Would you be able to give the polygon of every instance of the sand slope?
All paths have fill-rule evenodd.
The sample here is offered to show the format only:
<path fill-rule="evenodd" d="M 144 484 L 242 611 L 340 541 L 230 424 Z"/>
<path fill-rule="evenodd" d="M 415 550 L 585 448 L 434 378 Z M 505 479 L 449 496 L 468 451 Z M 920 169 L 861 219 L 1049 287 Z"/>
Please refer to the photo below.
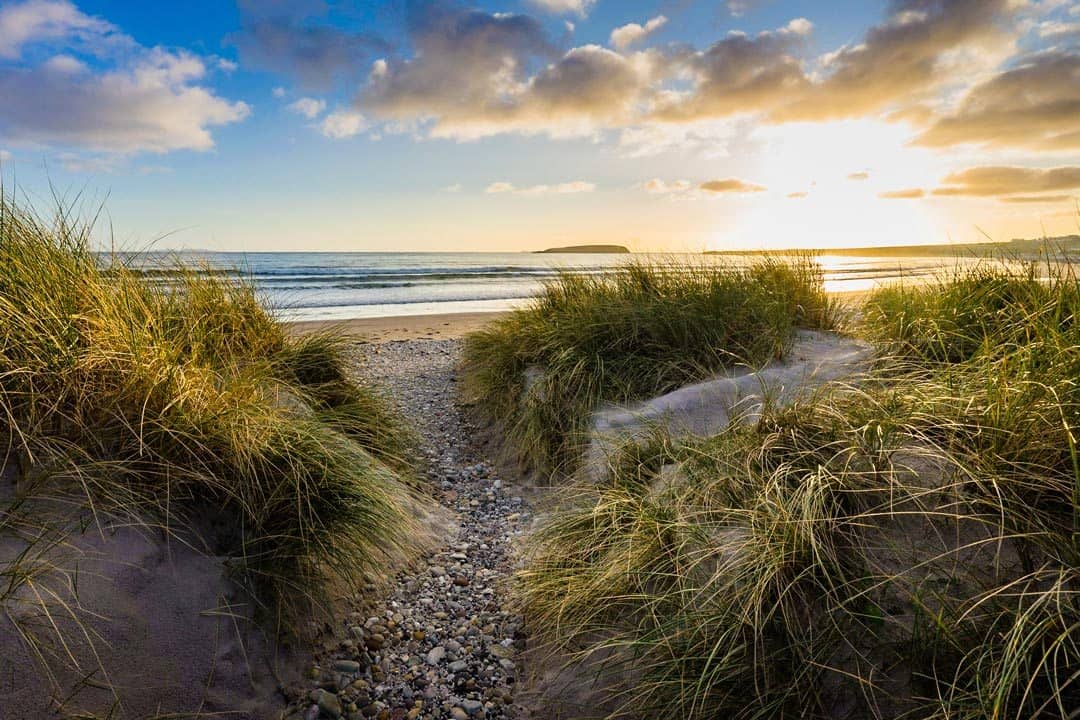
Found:
<path fill-rule="evenodd" d="M 57 562 L 59 569 L 43 572 L 4 605 L 9 614 L 0 619 L 0 719 L 62 717 L 81 712 L 112 718 L 148 718 L 171 713 L 184 718 L 214 713 L 227 718 L 277 718 L 281 704 L 276 667 L 295 667 L 295 663 L 274 662 L 279 649 L 253 623 L 254 604 L 227 576 L 224 562 L 174 539 L 167 542 L 160 532 L 128 526 L 70 534 L 63 543 L 40 555 L 32 554 L 40 563 Z M 0 540 L 0 559 L 7 560 L 27 547 L 25 540 L 9 536 Z M 44 648 L 51 677 L 21 632 L 25 632 Z"/>
<path fill-rule="evenodd" d="M 594 413 L 594 438 L 589 448 L 585 464 L 592 476 L 601 471 L 605 456 L 609 449 L 628 439 L 641 436 L 660 426 L 674 437 L 690 435 L 708 436 L 720 432 L 735 418 L 750 422 L 758 417 L 766 401 L 786 406 L 827 383 L 840 380 L 852 381 L 867 370 L 874 351 L 867 343 L 835 333 L 800 330 L 786 358 L 755 371 L 748 368 L 736 369 L 709 380 L 687 386 L 631 406 L 612 406 Z"/>

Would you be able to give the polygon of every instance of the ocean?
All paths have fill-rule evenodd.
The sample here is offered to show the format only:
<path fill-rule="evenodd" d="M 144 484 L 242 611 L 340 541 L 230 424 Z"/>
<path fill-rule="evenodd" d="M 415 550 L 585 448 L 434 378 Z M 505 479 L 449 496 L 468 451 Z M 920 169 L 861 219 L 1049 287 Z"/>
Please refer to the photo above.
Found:
<path fill-rule="evenodd" d="M 753 256 L 581 254 L 484 253 L 183 253 L 175 254 L 144 253 L 129 260 L 135 266 L 147 269 L 178 259 L 185 263 L 206 266 L 215 271 L 235 272 L 252 280 L 263 297 L 282 320 L 326 320 L 507 310 L 525 303 L 559 272 L 602 273 L 630 259 L 711 263 L 745 263 L 754 260 Z M 828 291 L 858 291 L 901 278 L 924 278 L 956 260 L 938 257 L 913 257 L 893 258 L 819 255 L 817 259 L 823 267 Z"/>

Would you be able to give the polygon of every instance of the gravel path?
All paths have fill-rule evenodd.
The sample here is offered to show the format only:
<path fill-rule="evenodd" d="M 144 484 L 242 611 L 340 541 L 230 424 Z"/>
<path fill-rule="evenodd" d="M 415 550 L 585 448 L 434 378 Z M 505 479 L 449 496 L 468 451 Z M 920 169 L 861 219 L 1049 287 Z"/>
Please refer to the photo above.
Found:
<path fill-rule="evenodd" d="M 508 492 L 490 464 L 473 449 L 469 427 L 456 402 L 456 366 L 461 344 L 455 340 L 408 340 L 365 346 L 364 376 L 384 387 L 420 430 L 431 482 L 440 501 L 455 513 L 461 530 L 449 545 L 439 549 L 416 569 L 397 577 L 388 596 L 366 617 L 354 613 L 344 629 L 348 639 L 323 654 L 310 676 L 310 693 L 290 718 L 309 720 L 329 718 L 400 720 L 418 718 L 514 718 L 524 714 L 514 703 L 518 653 L 525 648 L 520 618 L 506 608 L 505 580 L 511 569 L 510 547 L 529 519 L 529 509 L 523 499 Z"/>

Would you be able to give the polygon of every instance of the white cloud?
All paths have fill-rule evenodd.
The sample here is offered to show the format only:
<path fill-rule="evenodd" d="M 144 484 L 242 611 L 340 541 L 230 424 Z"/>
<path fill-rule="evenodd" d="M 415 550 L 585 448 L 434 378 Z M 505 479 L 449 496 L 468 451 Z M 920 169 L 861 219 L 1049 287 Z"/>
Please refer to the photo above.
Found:
<path fill-rule="evenodd" d="M 719 180 L 713 180 L 697 183 L 684 179 L 669 181 L 659 178 L 653 178 L 633 186 L 652 195 L 658 195 L 681 199 L 688 199 L 729 194 L 741 194 L 758 193 L 766 191 L 765 187 L 736 178 L 730 178 Z"/>
<path fill-rule="evenodd" d="M 824 54 L 820 60 L 824 76 L 795 76 L 798 84 L 770 99 L 776 103 L 770 119 L 778 121 L 808 121 L 817 122 L 903 110 L 948 90 L 950 85 L 960 84 L 996 67 L 1014 50 L 1016 5 L 1012 0 L 955 0 L 928 2 L 921 0 L 897 0 L 889 4 L 889 11 L 884 20 L 866 30 L 861 42 Z M 791 23 L 786 27 L 791 38 L 801 38 L 809 23 Z"/>
<path fill-rule="evenodd" d="M 667 22 L 667 18 L 663 15 L 659 15 L 647 21 L 644 26 L 637 23 L 630 23 L 614 29 L 610 35 L 610 44 L 620 52 L 625 50 L 635 43 L 641 41 L 657 30 L 663 27 Z"/>
<path fill-rule="evenodd" d="M 0 149 L 0 162 L 6 162 L 12 160 L 12 154 L 6 150 Z"/>
<path fill-rule="evenodd" d="M 595 0 L 530 0 L 533 4 L 551 13 L 558 14 L 574 13 L 581 17 L 585 17 L 591 8 L 595 4 Z"/>
<path fill-rule="evenodd" d="M 0 98 L 19 98 L 19 102 L 0 102 L 0 132 L 10 142 L 107 153 L 167 152 L 180 149 L 207 150 L 215 145 L 209 128 L 236 122 L 248 116 L 251 110 L 245 103 L 227 101 L 200 83 L 208 71 L 204 60 L 186 51 L 143 47 L 105 20 L 84 14 L 66 0 L 29 0 L 0 8 L 0 57 L 22 62 L 0 66 Z"/>
<path fill-rule="evenodd" d="M 84 72 L 88 70 L 87 65 L 80 60 L 69 55 L 56 55 L 45 61 L 44 66 L 48 70 L 60 73 L 74 74 Z"/>
<path fill-rule="evenodd" d="M 485 189 L 485 193 L 492 194 L 512 194 L 526 196 L 554 195 L 588 193 L 592 192 L 597 188 L 594 183 L 578 180 L 552 185 L 542 184 L 519 188 L 508 182 L 501 181 L 492 183 Z"/>
<path fill-rule="evenodd" d="M 110 174 L 118 171 L 133 172 L 140 176 L 146 176 L 168 174 L 173 172 L 172 168 L 158 164 L 149 164 L 133 166 L 128 156 L 113 154 L 94 154 L 70 152 L 61 152 L 54 157 L 66 171 L 73 173 L 84 174 Z"/>
<path fill-rule="evenodd" d="M 711 121 L 700 120 L 692 123 L 651 123 L 623 129 L 619 134 L 618 151 L 626 157 L 647 157 L 669 152 L 689 154 L 698 157 L 713 159 L 731 156 L 731 147 L 736 142 L 740 126 L 744 121 L 731 120 Z"/>
<path fill-rule="evenodd" d="M 285 88 L 279 86 L 272 89 L 272 93 L 273 97 L 278 98 L 283 98 L 286 94 Z"/>
<path fill-rule="evenodd" d="M 1065 5 L 1073 2 L 1073 0 L 1014 0 L 1018 7 L 1032 15 L 1043 15 L 1048 14 Z"/>
<path fill-rule="evenodd" d="M 8 139 L 18 142 L 80 147 L 101 152 L 133 153 L 138 152 L 166 152 L 179 149 L 208 150 L 215 144 L 208 128 L 241 120 L 251 112 L 244 102 L 229 102 L 194 83 L 206 73 L 202 61 L 192 55 L 156 49 L 146 52 L 133 66 L 96 74 L 73 71 L 65 62 L 60 69 L 48 63 L 28 70 L 0 70 L 0 97 L 19 97 L 21 102 L 0 104 L 0 126 Z"/>
<path fill-rule="evenodd" d="M 915 123 L 926 124 L 940 102 L 1015 50 L 1015 0 L 893 0 L 881 22 L 868 28 L 860 41 L 810 59 L 812 22 L 801 16 L 756 34 L 732 33 L 699 50 L 689 45 L 635 50 L 633 44 L 662 25 L 662 15 L 642 25 L 634 23 L 613 30 L 610 41 L 621 53 L 592 43 L 561 50 L 546 25 L 525 14 L 493 13 L 442 3 L 437 17 L 415 16 L 406 28 L 411 54 L 392 57 L 372 68 L 353 105 L 388 133 L 398 126 L 417 136 L 471 140 L 508 133 L 555 137 L 603 137 L 606 130 L 618 131 L 620 151 L 638 156 L 670 149 L 692 151 L 675 141 L 695 137 L 693 149 L 714 155 L 728 152 L 723 136 L 714 141 L 715 123 L 751 121 L 759 123 L 820 122 L 849 117 L 897 117 L 899 112 L 923 106 L 925 117 Z M 567 0 L 551 0 L 547 6 L 568 9 Z"/>
<path fill-rule="evenodd" d="M 572 181 L 551 186 L 541 185 L 531 187 L 522 191 L 523 194 L 567 194 L 590 193 L 596 190 L 596 184 L 584 181 Z"/>
<path fill-rule="evenodd" d="M 81 43 L 100 44 L 111 38 L 119 39 L 116 27 L 102 19 L 85 15 L 70 2 L 63 0 L 27 0 L 20 3 L 12 3 L 0 8 L 0 58 L 18 59 L 24 45 L 45 40 L 72 39 Z M 125 45 L 130 39 L 122 38 Z"/>
<path fill-rule="evenodd" d="M 342 139 L 354 136 L 364 131 L 368 126 L 366 119 L 361 113 L 346 109 L 338 109 L 326 116 L 321 125 L 321 131 L 324 136 L 334 139 Z"/>
<path fill-rule="evenodd" d="M 664 60 L 655 50 L 624 55 L 596 45 L 577 46 L 530 75 L 529 70 L 535 57 L 553 57 L 556 51 L 546 40 L 542 26 L 525 16 L 500 17 L 471 13 L 414 34 L 411 39 L 418 52 L 410 59 L 391 63 L 386 75 L 368 84 L 358 96 L 357 108 L 382 121 L 421 128 L 428 136 L 473 139 L 508 132 L 545 133 L 554 137 L 593 136 L 601 128 L 624 125 L 640 108 L 654 73 Z"/>
<path fill-rule="evenodd" d="M 463 185 L 460 183 L 456 183 L 440 188 L 439 192 L 444 193 L 454 194 L 459 193 L 463 190 Z"/>
<path fill-rule="evenodd" d="M 229 73 L 236 71 L 240 66 L 234 61 L 224 58 L 219 58 L 217 61 L 218 68 L 223 71 Z"/>
<path fill-rule="evenodd" d="M 288 109 L 309 119 L 314 119 L 320 115 L 326 109 L 326 103 L 324 100 L 307 97 L 303 97 L 286 106 Z"/>
<path fill-rule="evenodd" d="M 680 194 L 689 192 L 692 188 L 692 183 L 687 180 L 677 180 L 672 182 L 668 182 L 659 178 L 653 178 L 641 184 L 640 187 L 650 194 Z"/>
<path fill-rule="evenodd" d="M 1040 38 L 1057 39 L 1075 35 L 1080 37 L 1080 22 L 1043 21 L 1036 27 Z"/>
<path fill-rule="evenodd" d="M 736 17 L 740 17 L 748 11 L 752 9 L 757 5 L 762 3 L 765 0 L 727 0 L 727 7 L 730 14 Z"/>
<path fill-rule="evenodd" d="M 803 36 L 809 35 L 813 28 L 813 23 L 806 18 L 800 17 L 791 20 L 780 32 L 784 32 L 796 35 Z"/>
<path fill-rule="evenodd" d="M 93 174 L 106 174 L 111 173 L 126 163 L 121 156 L 113 155 L 83 155 L 75 153 L 62 153 L 56 157 L 67 172 Z"/>

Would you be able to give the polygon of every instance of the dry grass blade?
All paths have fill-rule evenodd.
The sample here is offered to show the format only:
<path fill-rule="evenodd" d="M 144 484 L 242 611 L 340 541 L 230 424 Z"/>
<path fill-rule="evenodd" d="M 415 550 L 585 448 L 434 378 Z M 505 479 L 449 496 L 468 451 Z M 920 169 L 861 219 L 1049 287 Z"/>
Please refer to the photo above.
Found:
<path fill-rule="evenodd" d="M 520 597 L 540 639 L 607 678 L 608 716 L 710 718 L 857 717 L 952 718 L 1055 718 L 1075 716 L 1080 705 L 1080 493 L 1075 433 L 1080 419 L 1080 286 L 1067 265 L 1037 269 L 1002 263 L 957 273 L 934 287 L 882 289 L 867 304 L 864 330 L 883 350 L 881 366 L 857 388 L 835 385 L 789 408 L 771 407 L 753 425 L 733 424 L 715 437 L 674 442 L 661 436 L 627 446 L 611 461 L 605 479 L 573 484 L 574 499 L 541 526 L 519 578 Z"/>
<path fill-rule="evenodd" d="M 622 402 L 649 397 L 740 364 L 760 365 L 787 352 L 795 327 L 830 328 L 839 320 L 838 305 L 824 293 L 822 270 L 810 258 L 766 259 L 747 267 L 681 262 L 654 264 L 633 263 L 601 275 L 562 274 L 531 304 L 467 338 L 465 365 L 466 393 L 506 435 L 510 448 L 522 465 L 548 475 L 573 471 L 592 412 L 601 402 Z"/>
<path fill-rule="evenodd" d="M 325 598 L 325 592 L 342 584 L 357 589 L 363 576 L 377 576 L 390 560 L 407 551 L 412 541 L 409 504 L 416 502 L 411 430 L 374 390 L 351 377 L 352 348 L 329 335 L 290 337 L 242 277 L 175 265 L 151 275 L 128 268 L 121 258 L 89 250 L 90 229 L 62 210 L 54 221 L 42 220 L 0 196 L 0 431 L 7 449 L 1 465 L 16 471 L 20 499 L 49 507 L 54 514 L 37 520 L 79 530 L 87 515 L 100 523 L 118 518 L 162 529 L 196 531 L 206 538 L 214 554 L 228 556 L 236 578 L 252 590 L 273 623 L 287 623 Z M 10 591 L 2 599 L 5 604 L 35 595 L 42 610 L 56 606 L 46 587 L 36 582 L 30 555 L 0 563 Z M 15 511 L 5 488 L 1 523 Z"/>

